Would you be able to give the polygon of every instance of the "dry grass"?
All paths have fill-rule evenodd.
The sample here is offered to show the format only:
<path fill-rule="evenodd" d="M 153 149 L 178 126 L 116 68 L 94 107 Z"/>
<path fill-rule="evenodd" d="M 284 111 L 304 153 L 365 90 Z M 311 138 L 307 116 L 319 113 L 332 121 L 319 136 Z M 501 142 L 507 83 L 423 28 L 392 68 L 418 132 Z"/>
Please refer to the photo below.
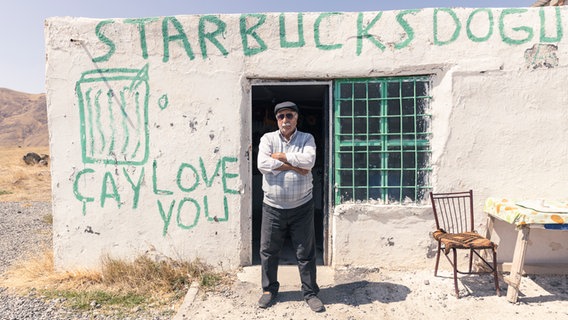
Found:
<path fill-rule="evenodd" d="M 144 309 L 148 307 L 159 310 L 167 309 L 172 310 L 171 306 L 179 306 L 190 284 L 195 281 L 199 283 L 202 289 L 211 290 L 218 284 L 228 281 L 227 276 L 211 271 L 210 267 L 198 261 L 192 263 L 169 260 L 157 262 L 147 257 L 142 256 L 131 262 L 115 259 L 108 257 L 103 258 L 101 271 L 83 270 L 78 270 L 71 272 L 55 272 L 53 265 L 53 253 L 51 248 L 46 248 L 42 254 L 28 257 L 13 265 L 0 280 L 0 286 L 9 288 L 14 291 L 24 295 L 30 292 L 38 292 L 47 298 L 65 298 L 65 304 L 72 309 L 87 310 L 93 308 L 93 301 L 96 301 L 96 308 L 103 312 L 107 311 L 127 313 L 135 306 Z"/>
<path fill-rule="evenodd" d="M 35 166 L 26 165 L 23 160 L 23 156 L 29 152 L 34 152 L 40 154 L 49 154 L 49 147 L 0 147 L 0 202 L 40 201 L 51 201 L 51 179 L 49 167 L 39 165 Z"/>
<path fill-rule="evenodd" d="M 34 255 L 30 255 L 12 265 L 10 269 L 5 273 L 0 281 L 0 285 L 13 289 L 21 293 L 25 293 L 30 289 L 44 289 L 49 288 L 65 290 L 73 288 L 80 289 L 100 282 L 101 278 L 101 274 L 85 271 L 81 271 L 56 273 L 54 269 L 53 257 L 53 253 L 52 249 L 46 247 L 41 254 Z"/>

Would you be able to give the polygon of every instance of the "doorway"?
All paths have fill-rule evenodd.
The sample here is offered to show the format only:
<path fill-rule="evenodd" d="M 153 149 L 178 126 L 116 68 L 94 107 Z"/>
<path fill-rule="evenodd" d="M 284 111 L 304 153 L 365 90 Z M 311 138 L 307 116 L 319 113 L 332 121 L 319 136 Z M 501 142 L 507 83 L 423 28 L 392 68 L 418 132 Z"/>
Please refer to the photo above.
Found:
<path fill-rule="evenodd" d="M 316 162 L 312 171 L 313 179 L 314 218 L 316 237 L 316 256 L 318 265 L 329 264 L 328 227 L 329 189 L 329 174 L 328 170 L 330 158 L 329 119 L 331 95 L 331 82 L 273 82 L 257 81 L 252 84 L 252 104 L 251 108 L 252 116 L 251 130 L 252 144 L 252 259 L 253 266 L 261 263 L 259 254 L 263 196 L 262 185 L 262 175 L 257 168 L 258 145 L 263 134 L 278 129 L 277 123 L 273 111 L 276 104 L 285 101 L 292 101 L 297 104 L 300 110 L 298 124 L 298 130 L 310 133 L 314 136 L 316 147 Z M 295 254 L 288 237 L 281 252 L 280 265 L 296 264 Z"/>

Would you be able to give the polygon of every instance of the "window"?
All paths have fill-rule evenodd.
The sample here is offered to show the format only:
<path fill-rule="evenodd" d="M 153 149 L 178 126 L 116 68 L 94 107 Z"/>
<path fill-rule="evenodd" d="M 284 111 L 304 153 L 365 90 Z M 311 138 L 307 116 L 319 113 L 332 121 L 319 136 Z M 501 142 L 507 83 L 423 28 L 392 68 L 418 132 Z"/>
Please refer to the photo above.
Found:
<path fill-rule="evenodd" d="M 431 170 L 429 166 L 429 158 L 431 153 L 429 141 L 429 125 L 431 117 L 428 113 L 431 98 L 429 94 L 431 82 L 429 77 L 422 76 L 418 77 L 337 80 L 334 87 L 335 169 L 334 175 L 335 183 L 335 202 L 380 200 L 385 203 L 398 202 L 418 202 L 424 198 L 429 187 L 429 177 Z"/>

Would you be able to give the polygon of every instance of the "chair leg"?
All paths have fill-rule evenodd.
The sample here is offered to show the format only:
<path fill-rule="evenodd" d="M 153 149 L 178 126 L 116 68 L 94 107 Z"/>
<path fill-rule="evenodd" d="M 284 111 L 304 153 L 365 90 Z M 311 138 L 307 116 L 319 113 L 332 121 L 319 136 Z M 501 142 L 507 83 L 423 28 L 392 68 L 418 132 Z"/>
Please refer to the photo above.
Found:
<path fill-rule="evenodd" d="M 454 282 L 456 296 L 459 300 L 459 294 L 457 278 L 457 252 L 455 248 L 452 248 L 453 254 L 453 264 Z"/>
<path fill-rule="evenodd" d="M 470 248 L 469 259 L 469 271 L 468 271 L 471 275 L 472 271 L 473 259 L 474 252 L 473 251 L 475 250 L 471 249 Z"/>
<path fill-rule="evenodd" d="M 500 291 L 499 283 L 498 279 L 497 262 L 497 256 L 495 248 L 493 248 L 493 270 L 495 285 L 497 296 L 501 296 Z"/>
<path fill-rule="evenodd" d="M 437 274 L 439 263 L 441 247 L 441 243 L 438 241 L 437 251 L 435 267 L 435 271 L 434 275 L 437 276 Z"/>

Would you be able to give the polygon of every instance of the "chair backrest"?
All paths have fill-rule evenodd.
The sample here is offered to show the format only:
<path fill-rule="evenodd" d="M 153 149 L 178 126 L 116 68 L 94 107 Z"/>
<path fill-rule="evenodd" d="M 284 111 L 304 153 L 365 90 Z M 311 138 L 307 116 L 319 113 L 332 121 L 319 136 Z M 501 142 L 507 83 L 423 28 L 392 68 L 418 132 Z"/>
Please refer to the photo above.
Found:
<path fill-rule="evenodd" d="M 439 193 L 434 193 L 430 192 L 430 197 L 436 223 L 437 229 L 442 229 L 449 233 L 459 233 L 463 232 L 474 231 L 473 193 L 472 190 L 465 192 Z"/>

